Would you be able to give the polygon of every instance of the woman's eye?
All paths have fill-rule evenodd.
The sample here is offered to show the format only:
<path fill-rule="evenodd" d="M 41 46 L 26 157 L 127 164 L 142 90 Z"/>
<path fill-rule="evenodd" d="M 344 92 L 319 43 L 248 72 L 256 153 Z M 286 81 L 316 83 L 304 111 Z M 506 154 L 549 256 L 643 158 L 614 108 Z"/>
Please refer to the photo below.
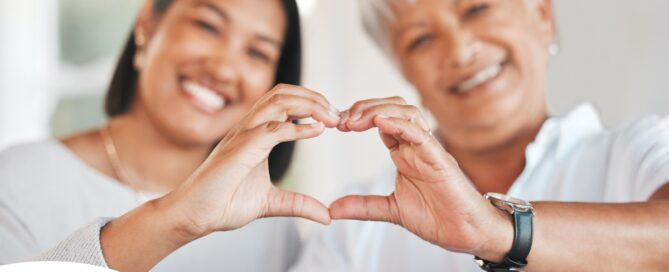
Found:
<path fill-rule="evenodd" d="M 271 61 L 269 56 L 261 51 L 256 49 L 249 49 L 248 54 L 251 58 L 262 61 L 263 62 L 269 63 Z"/>
<path fill-rule="evenodd" d="M 466 11 L 465 16 L 467 18 L 473 18 L 478 15 L 482 13 L 488 9 L 489 7 L 489 5 L 484 3 L 480 3 L 473 6 Z"/>
<path fill-rule="evenodd" d="M 203 30 L 212 34 L 219 34 L 219 33 L 218 29 L 211 24 L 201 20 L 196 20 L 195 23 L 197 26 Z"/>
<path fill-rule="evenodd" d="M 433 39 L 433 35 L 431 34 L 423 34 L 425 35 L 421 35 L 416 38 L 412 40 L 408 48 L 408 51 L 413 51 L 424 45 L 428 43 Z"/>

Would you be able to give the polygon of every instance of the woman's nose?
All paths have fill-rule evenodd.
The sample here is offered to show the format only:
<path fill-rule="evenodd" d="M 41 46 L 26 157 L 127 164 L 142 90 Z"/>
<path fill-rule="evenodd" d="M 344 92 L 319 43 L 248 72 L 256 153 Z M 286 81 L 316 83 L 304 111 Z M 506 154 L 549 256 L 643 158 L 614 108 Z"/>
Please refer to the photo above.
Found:
<path fill-rule="evenodd" d="M 459 31 L 450 34 L 447 40 L 446 45 L 447 56 L 444 59 L 448 68 L 459 68 L 466 67 L 474 62 L 478 53 L 480 50 L 480 45 L 469 31 Z"/>
<path fill-rule="evenodd" d="M 218 48 L 208 56 L 206 68 L 210 75 L 217 83 L 230 86 L 231 85 L 236 85 L 239 79 L 240 55 L 234 48 L 236 45 L 230 44 Z"/>

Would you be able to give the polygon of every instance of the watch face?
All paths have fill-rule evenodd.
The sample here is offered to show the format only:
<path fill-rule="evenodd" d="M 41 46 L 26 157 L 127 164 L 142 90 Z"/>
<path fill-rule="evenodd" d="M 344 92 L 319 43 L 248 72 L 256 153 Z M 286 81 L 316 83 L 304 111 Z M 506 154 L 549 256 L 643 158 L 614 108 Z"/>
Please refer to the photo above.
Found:
<path fill-rule="evenodd" d="M 524 211 L 530 210 L 532 207 L 531 203 L 527 201 L 515 198 L 505 195 L 497 193 L 488 193 L 484 195 L 485 198 L 490 200 L 494 202 L 502 202 L 498 204 L 503 204 L 507 205 L 512 206 L 512 208 Z"/>

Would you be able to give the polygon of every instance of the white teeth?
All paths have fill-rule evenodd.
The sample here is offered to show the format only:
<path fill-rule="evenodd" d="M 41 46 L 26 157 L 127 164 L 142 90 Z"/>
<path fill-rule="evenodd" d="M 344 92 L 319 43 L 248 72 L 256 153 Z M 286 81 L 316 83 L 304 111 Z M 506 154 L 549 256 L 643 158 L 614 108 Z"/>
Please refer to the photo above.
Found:
<path fill-rule="evenodd" d="M 501 72 L 502 68 L 502 64 L 496 64 L 488 67 L 480 71 L 475 75 L 456 86 L 455 89 L 457 92 L 462 93 L 466 92 L 496 76 Z"/>
<path fill-rule="evenodd" d="M 225 99 L 216 92 L 212 90 L 194 82 L 190 81 L 184 81 L 183 86 L 184 90 L 193 96 L 197 100 L 208 108 L 217 110 L 225 107 Z"/>

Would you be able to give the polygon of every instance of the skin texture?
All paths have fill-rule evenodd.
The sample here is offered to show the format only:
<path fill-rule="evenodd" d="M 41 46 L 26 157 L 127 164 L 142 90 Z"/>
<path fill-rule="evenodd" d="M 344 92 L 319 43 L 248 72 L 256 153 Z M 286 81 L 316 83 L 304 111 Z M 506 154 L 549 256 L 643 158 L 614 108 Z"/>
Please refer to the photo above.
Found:
<path fill-rule="evenodd" d="M 109 266 L 120 271 L 146 271 L 172 252 L 187 243 L 213 232 L 237 229 L 258 218 L 276 216 L 292 216 L 303 217 L 325 224 L 330 222 L 328 210 L 324 205 L 310 197 L 280 190 L 270 183 L 267 158 L 271 149 L 280 142 L 310 138 L 321 134 L 326 126 L 333 127 L 339 122 L 338 114 L 320 94 L 295 86 L 280 85 L 272 88 L 285 32 L 285 14 L 279 1 L 253 0 L 177 0 L 158 18 L 153 12 L 153 1 L 148 0 L 142 8 L 135 29 L 139 49 L 134 61 L 139 73 L 137 96 L 129 112 L 112 119 L 108 125 L 122 164 L 129 178 L 121 181 L 136 190 L 167 193 L 164 197 L 143 204 L 104 227 L 101 232 L 102 251 Z M 118 179 L 108 159 L 98 130 L 63 139 L 63 143 L 83 160 L 97 170 Z M 221 110 L 211 112 L 184 93 L 182 84 L 186 79 L 220 92 L 228 104 Z M 320 122 L 314 126 L 292 124 L 291 120 L 309 117 Z M 211 153 L 211 148 L 222 138 L 223 142 Z"/>
<path fill-rule="evenodd" d="M 231 133 L 225 138 L 196 172 L 177 189 L 163 197 L 140 206 L 104 227 L 101 233 L 101 243 L 105 258 L 110 267 L 122 271 L 146 271 L 180 247 L 215 231 L 228 231 L 242 227 L 258 218 L 281 216 L 303 217 L 324 224 L 329 224 L 330 216 L 327 207 L 311 197 L 281 190 L 273 186 L 269 178 L 267 158 L 271 149 L 280 142 L 312 138 L 321 134 L 326 127 L 335 127 L 339 122 L 338 113 L 332 111 L 328 102 L 320 94 L 295 86 L 280 85 L 265 95 Z M 285 121 L 297 118 L 310 117 L 319 122 L 312 125 L 300 125 Z"/>
<path fill-rule="evenodd" d="M 247 114 L 219 132 L 225 137 L 207 160 L 203 150 L 215 137 L 208 139 L 209 131 L 198 134 L 200 126 L 212 125 L 217 116 L 199 115 L 187 102 L 173 111 L 195 119 L 191 125 L 171 121 L 175 116 L 163 119 L 159 104 L 149 104 L 167 94 L 158 91 L 178 81 L 180 74 L 214 77 L 223 65 L 194 65 L 202 62 L 174 61 L 184 68 L 154 66 L 177 79 L 140 81 L 140 96 L 146 97 L 131 114 L 115 120 L 121 145 L 136 141 L 174 158 L 201 157 L 191 167 L 162 181 L 175 181 L 156 187 L 174 189 L 164 197 L 148 202 L 107 225 L 101 232 L 101 243 L 106 260 L 111 267 L 123 271 L 146 271 L 179 247 L 212 232 L 234 230 L 258 218 L 276 216 L 298 216 L 326 224 L 332 219 L 348 219 L 386 221 L 397 224 L 446 250 L 469 253 L 497 262 L 509 251 L 513 237 L 510 217 L 483 200 L 479 193 L 489 191 L 506 192 L 524 166 L 524 149 L 533 139 L 546 117 L 543 84 L 546 50 L 553 34 L 551 2 L 538 0 L 532 6 L 521 0 L 485 0 L 439 1 L 425 0 L 414 6 L 397 6 L 407 14 L 391 26 L 394 49 L 404 74 L 419 92 L 439 123 L 439 135 L 449 148 L 448 153 L 431 134 L 419 110 L 396 97 L 359 101 L 340 115 L 321 94 L 299 87 L 280 85 L 268 92 L 261 91 Z M 667 185 L 647 203 L 621 204 L 536 203 L 535 240 L 527 271 L 595 271 L 618 270 L 667 271 L 665 256 L 669 250 Z M 312 197 L 283 191 L 272 186 L 267 173 L 267 154 L 279 142 L 317 137 L 326 128 L 336 128 L 345 132 L 377 129 L 397 168 L 396 190 L 389 196 L 346 196 L 334 202 L 328 209 Z M 150 36 L 146 49 L 136 60 L 138 67 L 153 67 L 151 63 L 167 61 L 151 52 L 153 39 L 166 39 L 171 35 L 161 34 L 161 26 L 186 15 L 189 7 L 174 9 L 159 20 L 150 17 L 150 5 L 143 9 L 138 26 Z M 457 95 L 446 91 L 474 71 L 502 59 L 506 67 L 500 77 L 463 95 Z M 433 34 L 431 42 L 422 41 L 413 53 L 402 53 L 402 45 L 416 41 L 400 35 L 401 23 L 413 19 L 427 20 Z M 231 14 L 261 14 L 258 4 L 243 12 L 247 0 L 210 1 Z M 261 22 L 276 25 L 266 13 L 247 24 L 229 24 L 258 35 L 262 28 L 245 29 Z M 314 125 L 298 125 L 286 121 L 309 117 L 320 123 Z M 132 137 L 132 129 L 148 125 L 156 131 Z M 136 154 L 137 170 L 146 171 L 140 154 Z M 152 92 L 143 84 L 158 84 Z M 180 1 L 178 5 L 191 5 L 194 1 Z M 176 129 L 185 133 L 166 133 Z M 90 159 L 91 164 L 105 161 Z M 485 30 L 494 25 L 497 31 Z M 229 67 L 245 67 L 243 63 Z M 221 39 L 223 45 L 230 39 Z"/>
<path fill-rule="evenodd" d="M 387 24 L 395 58 L 407 80 L 416 88 L 424 104 L 438 121 L 440 138 L 448 149 L 448 153 L 429 132 L 418 110 L 398 98 L 373 99 L 359 102 L 343 113 L 338 129 L 345 131 L 363 131 L 377 127 L 397 168 L 395 191 L 390 196 L 344 196 L 330 205 L 331 218 L 382 221 L 398 224 L 422 238 L 449 251 L 464 252 L 498 263 L 509 252 L 513 238 L 513 227 L 510 215 L 495 208 L 480 195 L 486 192 L 506 193 L 525 165 L 524 153 L 527 146 L 535 137 L 547 115 L 543 94 L 545 68 L 548 56 L 547 48 L 554 35 L 551 0 L 524 1 L 520 0 L 421 0 L 409 5 L 407 1 L 395 1 L 392 6 L 397 19 Z M 535 236 L 526 271 L 665 271 L 669 269 L 666 259 L 669 248 L 669 185 L 664 185 L 645 203 L 615 204 L 535 202 Z M 499 62 L 504 63 L 501 74 L 462 94 L 453 92 L 453 88 L 478 71 Z"/>
<path fill-rule="evenodd" d="M 439 127 L 439 135 L 449 150 L 458 160 L 466 173 L 479 182 L 478 187 L 484 192 L 495 191 L 504 193 L 523 168 L 524 147 L 531 141 L 548 115 L 544 95 L 544 76 L 548 57 L 547 48 L 554 36 L 552 10 L 546 1 L 536 1 L 536 5 L 527 5 L 525 1 L 461 1 L 423 0 L 411 5 L 399 0 L 393 7 L 397 12 L 396 19 L 389 26 L 393 51 L 405 77 L 417 90 L 425 107 L 436 117 Z M 496 64 L 503 64 L 503 71 L 496 79 L 465 94 L 454 93 L 453 88 L 482 69 Z M 510 171 L 501 171 L 501 178 L 498 169 L 510 169 Z M 486 158 L 487 164 L 480 163 L 482 158 Z M 484 173 L 497 173 L 490 177 Z M 470 163 L 473 159 L 479 163 Z"/>
<path fill-rule="evenodd" d="M 195 0 L 175 1 L 161 17 L 156 18 L 152 10 L 153 2 L 149 0 L 141 10 L 135 30 L 135 35 L 146 41 L 139 48 L 135 58 L 135 65 L 139 72 L 137 96 L 129 112 L 114 118 L 108 123 L 123 166 L 129 173 L 131 181 L 126 181 L 131 187 L 146 191 L 169 192 L 189 177 L 208 155 L 213 145 L 227 133 L 273 85 L 285 30 L 285 16 L 279 1 L 249 1 Z M 118 179 L 106 156 L 98 130 L 63 139 L 64 143 L 85 161 L 98 170 Z M 185 80 L 193 81 L 221 92 L 228 101 L 225 109 L 214 112 L 208 112 L 197 106 L 184 90 L 182 84 Z"/>

